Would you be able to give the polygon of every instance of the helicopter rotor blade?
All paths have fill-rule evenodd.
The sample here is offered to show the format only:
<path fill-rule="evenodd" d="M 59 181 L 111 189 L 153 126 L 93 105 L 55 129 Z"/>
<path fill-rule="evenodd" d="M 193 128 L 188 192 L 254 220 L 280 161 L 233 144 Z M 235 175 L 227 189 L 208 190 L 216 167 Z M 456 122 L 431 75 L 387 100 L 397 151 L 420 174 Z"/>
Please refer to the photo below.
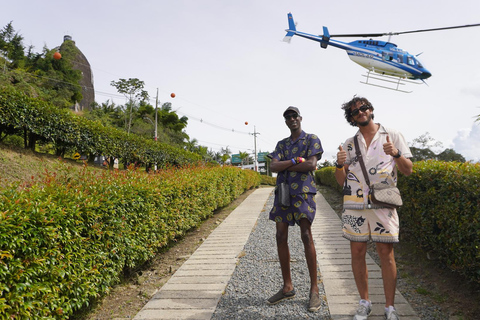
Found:
<path fill-rule="evenodd" d="M 395 35 L 397 35 L 411 33 L 426 32 L 443 30 L 454 29 L 471 27 L 475 27 L 480 26 L 480 22 L 479 24 L 473 24 L 457 26 L 446 27 L 427 29 L 416 30 L 400 32 L 392 33 Z"/>
<path fill-rule="evenodd" d="M 331 34 L 330 37 L 375 37 L 388 36 L 405 34 L 412 33 L 426 32 L 444 30 L 461 28 L 474 27 L 480 26 L 480 22 L 479 24 L 473 24 L 457 26 L 446 27 L 427 29 L 414 30 L 401 32 L 376 33 L 356 34 Z"/>
<path fill-rule="evenodd" d="M 368 34 L 335 34 L 329 36 L 331 37 L 379 37 L 387 35 L 389 35 L 389 33 L 372 33 Z"/>

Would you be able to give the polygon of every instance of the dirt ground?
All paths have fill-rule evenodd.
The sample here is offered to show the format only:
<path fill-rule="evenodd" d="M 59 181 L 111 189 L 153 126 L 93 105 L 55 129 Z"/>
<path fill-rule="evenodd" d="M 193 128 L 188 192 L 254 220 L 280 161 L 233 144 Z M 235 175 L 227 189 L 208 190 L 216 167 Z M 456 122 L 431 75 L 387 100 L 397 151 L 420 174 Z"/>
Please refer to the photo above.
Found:
<path fill-rule="evenodd" d="M 421 314 L 422 308 L 432 308 L 435 319 L 479 319 L 480 309 L 480 285 L 474 285 L 441 265 L 438 261 L 427 258 L 427 254 L 406 241 L 395 247 L 398 272 L 398 288 L 409 301 L 414 309 Z M 190 232 L 182 239 L 160 254 L 140 270 L 125 278 L 123 282 L 112 289 L 111 293 L 83 314 L 74 318 L 81 320 L 114 319 L 132 319 L 137 313 L 183 263 L 201 244 L 209 235 L 253 190 L 249 190 L 227 207 L 215 213 L 213 217 L 207 220 L 198 228 Z M 340 212 L 341 208 L 341 196 L 335 191 L 326 187 L 321 187 L 320 191 L 335 211 Z M 369 253 L 374 254 L 373 248 L 369 248 Z"/>

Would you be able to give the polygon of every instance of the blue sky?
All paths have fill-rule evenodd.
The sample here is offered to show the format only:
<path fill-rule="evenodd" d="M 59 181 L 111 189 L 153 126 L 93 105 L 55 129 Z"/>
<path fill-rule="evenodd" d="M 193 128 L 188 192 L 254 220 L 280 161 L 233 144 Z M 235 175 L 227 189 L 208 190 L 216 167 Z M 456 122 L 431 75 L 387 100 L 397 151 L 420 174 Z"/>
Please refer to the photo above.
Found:
<path fill-rule="evenodd" d="M 138 78 L 144 81 L 153 103 L 158 87 L 160 102 L 172 102 L 174 111 L 190 118 L 186 132 L 201 144 L 215 151 L 228 146 L 235 154 L 239 151 L 254 152 L 253 131 L 257 131 L 257 151 L 272 151 L 277 141 L 287 136 L 289 132 L 282 118 L 283 111 L 291 104 L 301 109 L 304 130 L 319 135 L 325 150 L 324 159 L 332 160 L 340 144 L 357 130 L 347 124 L 339 107 L 355 95 L 366 96 L 375 106 L 375 120 L 386 126 L 400 130 L 409 142 L 425 133 L 472 160 L 480 161 L 480 123 L 473 122 L 480 108 L 480 27 L 395 36 L 390 40 L 404 50 L 417 55 L 433 75 L 425 85 L 410 86 L 412 93 L 406 94 L 360 84 L 366 71 L 351 61 L 344 51 L 335 48 L 321 49 L 318 43 L 294 36 L 290 44 L 282 42 L 287 26 L 287 13 L 292 11 L 299 31 L 321 35 L 323 26 L 327 26 L 331 34 L 401 31 L 480 23 L 480 2 L 476 0 L 456 1 L 433 0 L 417 1 L 315 1 L 254 0 L 238 1 L 204 0 L 83 1 L 81 5 L 55 0 L 48 1 L 16 0 L 1 5 L 0 22 L 2 27 L 12 20 L 14 28 L 25 38 L 25 46 L 33 45 L 38 53 L 45 44 L 49 49 L 60 45 L 65 34 L 70 35 L 90 62 L 93 71 L 97 103 L 110 99 L 122 105 L 126 100 L 118 95 L 109 82 L 123 78 Z M 177 98 L 169 98 L 172 91 Z"/>

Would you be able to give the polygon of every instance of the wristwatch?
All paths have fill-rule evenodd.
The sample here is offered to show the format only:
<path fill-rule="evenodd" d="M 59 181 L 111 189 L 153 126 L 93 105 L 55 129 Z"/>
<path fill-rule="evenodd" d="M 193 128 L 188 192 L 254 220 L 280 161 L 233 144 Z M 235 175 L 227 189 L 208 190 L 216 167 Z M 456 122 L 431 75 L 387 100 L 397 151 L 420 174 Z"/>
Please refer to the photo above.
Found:
<path fill-rule="evenodd" d="M 335 164 L 336 168 L 341 169 L 345 166 L 343 165 L 339 165 L 336 161 Z"/>
<path fill-rule="evenodd" d="M 402 154 L 400 150 L 401 149 L 397 149 L 398 151 L 397 155 L 392 156 L 395 158 L 400 158 Z"/>

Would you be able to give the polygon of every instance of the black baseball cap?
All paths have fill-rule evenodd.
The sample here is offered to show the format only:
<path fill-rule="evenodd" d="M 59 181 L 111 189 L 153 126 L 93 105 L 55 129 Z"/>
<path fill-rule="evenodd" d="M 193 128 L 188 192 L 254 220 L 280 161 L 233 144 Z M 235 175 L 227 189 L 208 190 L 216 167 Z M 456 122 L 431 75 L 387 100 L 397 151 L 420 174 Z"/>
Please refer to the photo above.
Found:
<path fill-rule="evenodd" d="M 284 111 L 283 116 L 285 116 L 285 115 L 288 111 L 292 111 L 296 113 L 300 116 L 300 112 L 298 108 L 293 106 L 290 106 Z"/>

